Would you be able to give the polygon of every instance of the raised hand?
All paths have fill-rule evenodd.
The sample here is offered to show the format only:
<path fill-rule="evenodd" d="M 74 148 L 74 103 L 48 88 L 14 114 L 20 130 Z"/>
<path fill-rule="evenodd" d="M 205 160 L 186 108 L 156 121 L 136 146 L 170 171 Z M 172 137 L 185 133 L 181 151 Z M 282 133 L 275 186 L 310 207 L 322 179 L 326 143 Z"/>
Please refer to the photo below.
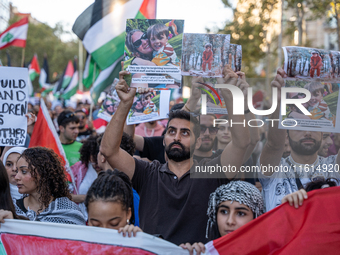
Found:
<path fill-rule="evenodd" d="M 121 101 L 121 103 L 125 103 L 130 104 L 132 105 L 134 97 L 136 93 L 136 88 L 133 88 L 129 87 L 124 79 L 124 75 L 127 75 L 131 73 L 127 71 L 120 71 L 119 74 L 119 81 L 116 86 L 116 90 L 119 97 Z"/>

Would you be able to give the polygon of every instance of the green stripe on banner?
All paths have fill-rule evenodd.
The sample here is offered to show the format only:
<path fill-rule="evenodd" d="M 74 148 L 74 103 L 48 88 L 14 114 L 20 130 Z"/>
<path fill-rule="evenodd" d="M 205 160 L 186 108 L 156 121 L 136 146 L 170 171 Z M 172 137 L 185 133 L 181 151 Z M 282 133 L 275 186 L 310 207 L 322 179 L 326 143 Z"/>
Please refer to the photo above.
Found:
<path fill-rule="evenodd" d="M 62 98 L 66 100 L 71 98 L 72 96 L 76 94 L 79 84 L 78 84 L 68 92 L 61 95 Z"/>
<path fill-rule="evenodd" d="M 91 54 L 93 58 L 97 63 L 98 64 L 100 69 L 103 70 L 107 68 L 113 64 L 116 60 L 124 54 L 125 36 L 125 31 L 118 36 L 114 38 L 110 41 L 99 48 L 93 52 Z"/>
<path fill-rule="evenodd" d="M 114 79 L 119 77 L 119 72 L 121 71 L 121 67 L 120 62 L 118 65 L 117 63 L 113 70 L 107 78 L 106 78 L 99 84 L 94 87 L 92 87 L 91 93 L 91 97 L 95 105 L 97 102 L 101 92 L 103 91 L 109 86 L 113 83 Z"/>
<path fill-rule="evenodd" d="M 135 18 L 136 19 L 146 19 L 146 18 L 139 10 Z"/>

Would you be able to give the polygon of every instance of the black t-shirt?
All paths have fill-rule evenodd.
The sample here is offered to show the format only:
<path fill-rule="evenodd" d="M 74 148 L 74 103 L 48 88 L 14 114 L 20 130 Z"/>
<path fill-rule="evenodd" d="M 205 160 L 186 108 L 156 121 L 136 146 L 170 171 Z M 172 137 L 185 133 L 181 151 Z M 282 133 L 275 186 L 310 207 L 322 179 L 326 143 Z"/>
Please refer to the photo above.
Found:
<path fill-rule="evenodd" d="M 161 234 L 167 240 L 176 244 L 200 242 L 206 243 L 205 232 L 208 218 L 206 214 L 207 212 L 209 196 L 213 192 L 221 185 L 229 182 L 229 179 L 223 178 L 216 178 L 212 179 L 204 178 L 191 178 L 190 171 L 194 171 L 195 167 L 201 165 L 208 165 L 215 166 L 220 163 L 220 156 L 210 161 L 205 160 L 198 164 L 194 159 L 194 165 L 179 180 L 175 174 L 168 169 L 168 164 L 162 164 L 158 161 L 148 162 L 135 159 L 136 166 L 134 175 L 132 179 L 133 186 L 140 196 L 140 205 L 139 210 L 140 226 L 146 233 L 153 234 Z M 226 177 L 223 173 L 215 177 Z"/>
<path fill-rule="evenodd" d="M 165 150 L 163 144 L 163 137 L 162 136 L 158 136 L 154 137 L 144 137 L 144 144 L 143 151 L 138 154 L 143 158 L 147 158 L 152 161 L 154 160 L 158 160 L 159 162 L 163 164 L 166 163 L 165 158 Z"/>
<path fill-rule="evenodd" d="M 196 160 L 198 161 L 196 162 L 200 162 L 204 159 L 213 159 L 219 156 L 219 155 L 224 151 L 220 149 L 216 151 L 213 151 L 212 155 L 209 157 L 202 157 L 195 155 L 192 157 Z"/>

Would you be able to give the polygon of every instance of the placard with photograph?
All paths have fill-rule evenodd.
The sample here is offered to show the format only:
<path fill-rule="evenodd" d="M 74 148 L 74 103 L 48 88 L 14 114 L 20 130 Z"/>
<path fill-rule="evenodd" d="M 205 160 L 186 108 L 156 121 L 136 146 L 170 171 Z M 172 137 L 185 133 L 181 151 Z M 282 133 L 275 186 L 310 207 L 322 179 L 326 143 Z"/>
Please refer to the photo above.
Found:
<path fill-rule="evenodd" d="M 304 115 L 298 107 L 294 104 L 286 106 L 286 116 L 280 116 L 280 121 L 279 128 L 284 129 L 289 129 L 313 131 L 334 132 L 340 130 L 338 113 L 339 114 L 340 109 L 339 105 L 339 85 L 336 83 L 332 83 L 316 81 L 295 80 L 285 80 L 285 87 L 295 87 L 307 89 L 311 94 L 311 99 L 306 103 L 302 104 L 308 111 L 311 115 Z M 304 98 L 306 94 L 300 93 L 291 93 L 287 93 L 287 98 L 294 99 Z"/>
<path fill-rule="evenodd" d="M 126 80 L 131 87 L 173 88 L 177 88 L 181 87 L 181 69 L 182 47 L 182 40 L 184 25 L 184 20 L 140 19 L 128 19 L 126 23 L 126 36 L 124 56 L 124 70 L 130 71 L 131 75 L 126 76 Z"/>
<path fill-rule="evenodd" d="M 222 34 L 201 34 L 185 33 L 183 37 L 182 69 L 182 75 L 187 76 L 217 77 L 222 77 L 222 72 L 224 65 L 228 63 L 229 53 L 231 53 L 230 48 L 230 35 Z"/>
<path fill-rule="evenodd" d="M 284 54 L 284 69 L 288 77 L 285 79 L 290 80 L 320 81 L 324 82 L 339 83 L 340 81 L 340 52 L 321 49 L 301 47 L 292 46 L 288 46 L 283 48 Z"/>
<path fill-rule="evenodd" d="M 127 118 L 127 125 L 142 123 L 157 120 L 168 118 L 169 108 L 171 90 L 154 90 L 154 91 L 141 94 L 137 93 L 136 94 L 134 101 Z"/>

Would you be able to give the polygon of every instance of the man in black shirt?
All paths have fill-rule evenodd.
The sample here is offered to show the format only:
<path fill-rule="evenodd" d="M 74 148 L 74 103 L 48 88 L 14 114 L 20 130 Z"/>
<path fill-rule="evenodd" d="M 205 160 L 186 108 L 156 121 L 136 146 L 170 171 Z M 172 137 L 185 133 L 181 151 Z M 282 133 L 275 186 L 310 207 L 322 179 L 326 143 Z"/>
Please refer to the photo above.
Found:
<path fill-rule="evenodd" d="M 112 167 L 118 169 L 128 175 L 140 196 L 140 226 L 148 234 L 160 234 L 167 240 L 176 244 L 198 242 L 205 242 L 205 231 L 207 220 L 206 212 L 209 196 L 217 187 L 235 177 L 236 172 L 222 172 L 210 178 L 204 177 L 211 177 L 210 173 L 197 173 L 202 165 L 217 166 L 233 166 L 238 170 L 242 164 L 243 158 L 249 142 L 249 132 L 247 126 L 232 127 L 233 142 L 226 147 L 220 156 L 209 162 L 203 161 L 199 164 L 193 158 L 193 151 L 201 145 L 199 122 L 186 111 L 177 111 L 169 113 L 169 120 L 163 142 L 168 159 L 167 163 L 161 164 L 157 161 L 147 162 L 133 158 L 119 147 L 122 135 L 125 120 L 132 105 L 134 96 L 136 92 L 136 88 L 129 88 L 124 79 L 124 75 L 130 74 L 126 71 L 121 71 L 119 75 L 120 79 L 116 87 L 117 93 L 121 100 L 118 108 L 107 127 L 103 137 L 100 150 Z M 219 83 L 236 84 L 238 77 L 227 64 L 224 72 L 225 78 Z M 229 90 L 221 89 L 221 93 L 226 103 L 228 112 L 232 112 L 233 97 Z M 229 118 L 236 122 L 243 122 L 244 116 L 230 114 Z M 240 88 L 244 91 L 246 87 L 241 84 Z M 190 178 L 194 176 L 199 178 Z"/>

